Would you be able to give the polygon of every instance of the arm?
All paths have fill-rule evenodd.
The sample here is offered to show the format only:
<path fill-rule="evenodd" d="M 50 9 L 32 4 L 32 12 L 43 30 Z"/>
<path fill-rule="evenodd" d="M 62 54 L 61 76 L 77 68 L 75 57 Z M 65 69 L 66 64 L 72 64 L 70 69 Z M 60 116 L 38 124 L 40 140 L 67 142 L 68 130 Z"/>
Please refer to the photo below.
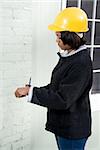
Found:
<path fill-rule="evenodd" d="M 33 92 L 33 88 L 35 87 L 31 86 L 28 93 L 28 100 L 26 101 L 31 102 Z M 46 89 L 49 89 L 50 84 L 47 85 L 43 87 Z"/>
<path fill-rule="evenodd" d="M 89 69 L 85 66 L 82 64 L 74 64 L 65 78 L 61 80 L 58 90 L 56 92 L 54 91 L 53 90 L 51 86 L 49 88 L 41 87 L 40 88 L 34 87 L 33 89 L 33 93 L 31 103 L 33 103 L 42 106 L 54 109 L 67 109 L 74 103 L 78 100 L 85 90 L 87 86 L 89 78 L 90 73 L 90 69 Z"/>
<path fill-rule="evenodd" d="M 25 87 L 21 87 L 16 89 L 15 94 L 15 95 L 17 98 L 21 98 L 27 96 L 28 94 L 28 100 L 30 103 L 32 96 L 33 92 L 32 94 L 33 90 L 33 86 L 26 85 Z M 49 89 L 50 84 L 47 85 L 43 87 L 46 89 Z"/>

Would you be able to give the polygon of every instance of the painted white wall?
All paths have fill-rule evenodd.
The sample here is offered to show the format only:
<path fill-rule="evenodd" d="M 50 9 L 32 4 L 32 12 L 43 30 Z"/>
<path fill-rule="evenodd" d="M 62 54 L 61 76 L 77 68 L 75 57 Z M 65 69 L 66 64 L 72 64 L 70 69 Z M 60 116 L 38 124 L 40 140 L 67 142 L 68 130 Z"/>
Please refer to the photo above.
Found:
<path fill-rule="evenodd" d="M 52 1 L 42 0 L 36 0 L 38 1 L 33 1 L 32 6 L 33 10 L 32 14 L 33 32 L 33 39 L 32 60 L 33 64 L 32 68 L 33 72 L 32 78 L 33 82 L 33 85 L 38 86 L 42 86 L 48 84 L 50 81 L 51 73 L 54 66 L 56 65 L 58 58 L 57 51 L 58 53 L 58 48 L 55 41 L 56 39 L 55 34 L 52 32 L 48 30 L 48 25 L 52 23 L 54 20 L 54 16 L 59 12 L 60 8 L 61 1 L 51 0 Z M 33 149 L 36 150 L 55 150 L 57 149 L 55 141 L 55 138 L 53 134 L 49 132 L 45 131 L 46 115 L 47 109 L 39 106 L 33 105 L 33 109 L 35 109 L 35 116 L 36 116 L 33 121 L 33 124 L 35 124 L 33 128 L 33 135 L 32 137 L 34 142 L 33 143 Z"/>
<path fill-rule="evenodd" d="M 100 139 L 100 94 L 94 94 L 90 95 L 91 108 L 92 112 L 92 135 L 90 136 L 86 145 L 86 150 L 97 150 L 95 149 L 99 150 L 100 146 L 100 141 L 99 143 Z"/>

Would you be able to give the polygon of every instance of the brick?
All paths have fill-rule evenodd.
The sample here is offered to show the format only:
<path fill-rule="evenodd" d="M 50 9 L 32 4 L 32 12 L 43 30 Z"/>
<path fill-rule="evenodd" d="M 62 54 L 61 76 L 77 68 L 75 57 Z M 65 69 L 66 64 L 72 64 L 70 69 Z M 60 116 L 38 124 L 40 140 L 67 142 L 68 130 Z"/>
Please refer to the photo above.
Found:
<path fill-rule="evenodd" d="M 14 93 L 16 88 L 20 86 L 24 86 L 29 80 L 30 76 L 32 73 L 31 69 L 32 65 L 32 53 L 31 55 L 32 49 L 32 18 L 31 20 L 32 14 L 32 5 L 31 0 L 23 0 L 25 1 L 19 0 L 12 0 L 14 1 L 8 0 L 1 0 L 0 3 L 0 150 L 26 150 L 24 149 L 31 150 L 31 141 L 30 143 L 31 135 L 31 126 L 30 128 L 31 122 L 31 113 L 30 116 L 27 112 L 29 108 L 29 106 L 26 101 L 27 98 L 23 98 L 22 101 L 18 101 L 15 97 Z"/>

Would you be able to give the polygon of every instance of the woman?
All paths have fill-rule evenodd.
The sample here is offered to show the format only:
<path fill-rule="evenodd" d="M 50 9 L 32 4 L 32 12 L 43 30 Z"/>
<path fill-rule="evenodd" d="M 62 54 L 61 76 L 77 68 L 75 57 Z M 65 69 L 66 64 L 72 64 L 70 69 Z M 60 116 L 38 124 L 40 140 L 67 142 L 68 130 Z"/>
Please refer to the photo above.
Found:
<path fill-rule="evenodd" d="M 18 88 L 15 93 L 16 97 L 20 97 L 25 96 L 32 91 L 32 96 L 30 102 L 38 105 L 43 106 L 48 108 L 47 117 L 46 130 L 47 130 L 55 134 L 56 139 L 59 150 L 84 150 L 85 145 L 88 138 L 91 134 L 91 112 L 89 96 L 89 92 L 91 88 L 92 84 L 92 66 L 91 59 L 89 55 L 85 45 L 85 41 L 83 37 L 83 33 L 88 31 L 88 24 L 87 17 L 84 11 L 78 8 L 73 7 L 69 7 L 60 12 L 57 16 L 53 24 L 49 25 L 49 29 L 55 31 L 57 38 L 56 42 L 61 49 L 58 53 L 59 57 L 59 60 L 52 73 L 51 80 L 50 84 L 46 86 L 38 88 L 39 87 L 34 87 L 33 90 L 27 86 L 22 88 Z"/>

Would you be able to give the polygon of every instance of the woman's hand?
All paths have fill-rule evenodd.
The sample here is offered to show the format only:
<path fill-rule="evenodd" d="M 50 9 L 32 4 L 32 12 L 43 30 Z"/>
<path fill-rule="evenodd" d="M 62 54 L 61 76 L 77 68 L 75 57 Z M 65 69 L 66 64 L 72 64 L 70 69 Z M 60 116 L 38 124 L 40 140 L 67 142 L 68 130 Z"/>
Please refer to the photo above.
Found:
<path fill-rule="evenodd" d="M 25 87 L 17 88 L 15 92 L 15 96 L 19 98 L 24 97 L 27 95 L 28 95 L 30 87 L 28 86 Z"/>

